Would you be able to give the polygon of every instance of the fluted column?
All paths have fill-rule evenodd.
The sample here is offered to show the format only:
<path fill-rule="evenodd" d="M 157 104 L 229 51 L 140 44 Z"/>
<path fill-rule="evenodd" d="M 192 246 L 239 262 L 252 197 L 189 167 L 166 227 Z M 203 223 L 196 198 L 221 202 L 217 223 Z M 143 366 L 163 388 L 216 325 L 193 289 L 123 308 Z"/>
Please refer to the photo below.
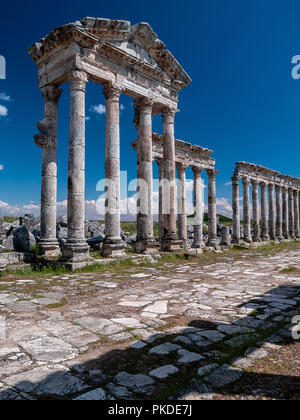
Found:
<path fill-rule="evenodd" d="M 137 232 L 136 253 L 150 252 L 156 245 L 153 230 L 153 211 L 152 207 L 153 185 L 153 169 L 152 146 L 152 108 L 154 101 L 150 98 L 145 97 L 136 101 L 136 109 L 139 120 L 138 129 L 137 154 L 138 164 L 138 189 L 137 218 Z"/>
<path fill-rule="evenodd" d="M 83 71 L 73 71 L 68 76 L 71 91 L 70 98 L 70 119 L 69 142 L 68 177 L 68 234 L 67 243 L 63 250 L 63 257 L 73 262 L 89 260 L 89 247 L 86 242 L 85 237 L 85 93 L 88 80 L 87 74 Z"/>
<path fill-rule="evenodd" d="M 295 239 L 295 227 L 294 208 L 294 195 L 292 187 L 291 189 L 290 187 L 288 191 L 289 197 L 289 235 L 291 239 Z"/>
<path fill-rule="evenodd" d="M 232 198 L 233 220 L 233 235 L 232 242 L 236 244 L 240 244 L 240 210 L 239 189 L 239 184 L 240 178 L 236 176 L 234 176 L 230 179 L 232 179 Z"/>
<path fill-rule="evenodd" d="M 217 237 L 217 221 L 216 198 L 216 176 L 219 171 L 213 170 L 207 170 L 208 180 L 208 245 L 214 246 L 218 246 L 219 244 Z"/>
<path fill-rule="evenodd" d="M 176 225 L 176 204 L 175 189 L 176 185 L 175 172 L 175 147 L 174 124 L 174 118 L 177 111 L 176 109 L 167 108 L 162 111 L 163 123 L 163 148 L 164 170 L 164 177 L 165 177 L 163 186 L 164 206 L 163 210 L 164 214 L 163 221 L 164 219 L 164 229 L 162 241 L 162 250 L 169 251 L 175 251 L 180 249 L 182 242 L 178 240 Z"/>
<path fill-rule="evenodd" d="M 258 189 L 259 185 L 258 181 L 254 180 L 251 181 L 252 185 L 252 198 L 253 218 L 253 241 L 255 242 L 259 242 L 261 241 L 260 234 L 260 216 L 259 195 L 259 191 Z"/>
<path fill-rule="evenodd" d="M 283 187 L 282 190 L 283 210 L 283 235 L 285 239 L 289 239 L 289 206 L 288 199 L 289 199 L 288 195 L 288 191 L 287 187 Z"/>
<path fill-rule="evenodd" d="M 283 205 L 282 192 L 282 188 L 279 184 L 275 186 L 276 192 L 276 236 L 278 240 L 282 240 L 283 238 Z"/>
<path fill-rule="evenodd" d="M 163 236 L 163 223 L 162 200 L 163 202 L 162 196 L 162 192 L 163 188 L 162 185 L 162 181 L 164 177 L 163 175 L 164 173 L 163 159 L 159 158 L 155 160 L 158 166 L 159 172 L 159 213 L 158 217 L 159 229 L 159 240 L 161 240 Z"/>
<path fill-rule="evenodd" d="M 187 242 L 187 225 L 186 202 L 186 170 L 188 165 L 181 163 L 176 164 L 177 169 L 178 183 L 177 193 L 178 203 L 178 238 L 185 243 Z"/>
<path fill-rule="evenodd" d="M 194 237 L 193 248 L 203 248 L 205 245 L 203 239 L 203 191 L 202 180 L 201 176 L 202 170 L 196 167 L 192 167 L 194 175 Z"/>
<path fill-rule="evenodd" d="M 250 180 L 247 178 L 243 178 L 242 183 L 243 181 L 243 222 L 244 240 L 247 242 L 252 242 L 251 233 L 251 226 L 250 205 L 250 195 L 249 190 Z"/>
<path fill-rule="evenodd" d="M 299 194 L 298 190 L 294 190 L 294 229 L 296 238 L 300 238 L 300 233 L 299 216 Z"/>
<path fill-rule="evenodd" d="M 276 213 L 275 205 L 274 186 L 271 182 L 268 186 L 269 198 L 269 233 L 271 241 L 276 239 L 276 218 L 275 211 Z"/>
<path fill-rule="evenodd" d="M 40 224 L 41 238 L 39 244 L 43 255 L 48 256 L 58 256 L 60 252 L 59 244 L 56 235 L 56 217 L 57 195 L 57 117 L 58 101 L 62 91 L 53 85 L 43 87 L 41 91 L 44 98 L 44 112 L 45 118 L 37 124 L 40 133 L 34 137 L 37 145 L 42 148 L 42 166 L 41 189 L 41 205 Z"/>
<path fill-rule="evenodd" d="M 267 185 L 264 181 L 260 184 L 261 186 L 261 222 L 262 226 L 261 233 L 261 239 L 264 241 L 269 241 L 268 216 L 267 206 L 268 208 L 267 201 Z"/>
<path fill-rule="evenodd" d="M 125 245 L 121 238 L 120 217 L 120 139 L 119 116 L 119 99 L 124 87 L 111 82 L 105 84 L 103 92 L 106 100 L 106 117 L 105 138 L 105 175 L 106 189 L 105 212 L 105 238 L 102 250 L 102 255 L 107 257 L 111 256 L 115 257 L 125 255 L 124 250 Z"/>

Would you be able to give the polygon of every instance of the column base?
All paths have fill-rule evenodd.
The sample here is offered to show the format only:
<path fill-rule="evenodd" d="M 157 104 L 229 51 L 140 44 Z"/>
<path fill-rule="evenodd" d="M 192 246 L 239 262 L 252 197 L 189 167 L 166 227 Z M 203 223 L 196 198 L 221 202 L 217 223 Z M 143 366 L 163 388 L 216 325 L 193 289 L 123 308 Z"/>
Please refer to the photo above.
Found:
<path fill-rule="evenodd" d="M 266 235 L 261 237 L 261 241 L 266 242 L 264 241 L 269 241 L 270 239 L 269 235 Z"/>
<path fill-rule="evenodd" d="M 216 239 L 208 239 L 208 241 L 206 245 L 209 247 L 210 245 L 210 247 L 214 247 L 218 248 L 219 246 L 219 241 Z"/>
<path fill-rule="evenodd" d="M 59 242 L 56 240 L 50 241 L 52 240 L 40 240 L 39 245 L 41 252 L 44 257 L 58 257 L 61 253 Z"/>
<path fill-rule="evenodd" d="M 246 243 L 252 243 L 253 242 L 251 237 L 245 237 L 244 240 Z"/>
<path fill-rule="evenodd" d="M 120 239 L 115 241 L 111 240 L 104 240 L 104 241 L 101 254 L 105 257 L 121 258 L 126 256 L 125 250 L 125 246 L 124 242 Z"/>
<path fill-rule="evenodd" d="M 234 238 L 232 240 L 232 244 L 236 245 L 240 245 L 241 241 L 240 239 Z"/>
<path fill-rule="evenodd" d="M 92 259 L 89 254 L 90 247 L 89 246 L 86 242 L 70 242 L 68 240 L 65 246 L 62 250 L 62 261 L 77 262 L 82 262 L 91 261 Z"/>
<path fill-rule="evenodd" d="M 161 244 L 161 250 L 165 252 L 181 252 L 182 250 L 183 241 L 177 239 L 171 240 L 173 239 L 162 239 Z"/>
<path fill-rule="evenodd" d="M 154 239 L 156 238 L 151 238 L 149 239 L 137 239 L 137 241 L 135 245 L 135 252 L 139 254 L 156 254 L 158 253 L 159 243 Z"/>
<path fill-rule="evenodd" d="M 202 241 L 196 241 L 195 243 L 194 241 L 191 247 L 193 249 L 201 249 L 205 248 L 205 243 Z"/>
<path fill-rule="evenodd" d="M 256 237 L 254 237 L 253 240 L 254 243 L 258 243 L 262 241 L 260 237 L 258 236 Z"/>

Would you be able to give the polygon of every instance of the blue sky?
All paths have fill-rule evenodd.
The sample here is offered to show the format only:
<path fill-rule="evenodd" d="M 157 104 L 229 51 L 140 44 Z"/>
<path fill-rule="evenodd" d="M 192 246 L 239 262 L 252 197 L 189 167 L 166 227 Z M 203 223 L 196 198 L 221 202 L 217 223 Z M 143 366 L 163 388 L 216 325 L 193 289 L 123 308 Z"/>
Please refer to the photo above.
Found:
<path fill-rule="evenodd" d="M 4 213 L 14 214 L 28 210 L 36 211 L 40 198 L 41 151 L 33 143 L 33 135 L 37 133 L 36 122 L 43 118 L 43 102 L 38 87 L 36 66 L 28 55 L 27 48 L 56 27 L 89 16 L 104 17 L 129 20 L 132 24 L 142 21 L 148 22 L 191 77 L 194 82 L 181 92 L 179 106 L 181 112 L 176 117 L 175 133 L 177 138 L 212 149 L 220 172 L 217 179 L 218 210 L 228 213 L 232 187 L 224 185 L 230 180 L 236 160 L 252 161 L 300 178 L 298 150 L 300 131 L 300 81 L 291 79 L 292 57 L 300 53 L 300 3 L 296 0 L 206 0 L 181 2 L 154 0 L 150 2 L 116 0 L 109 2 L 68 0 L 60 1 L 54 0 L 45 7 L 46 2 L 31 0 L 27 1 L 2 2 L 0 22 L 0 54 L 7 59 L 7 80 L 0 80 L 0 199 Z M 105 116 L 92 111 L 94 106 L 105 105 L 101 85 L 89 83 L 87 91 L 87 115 L 91 118 L 87 121 L 86 140 L 87 144 L 86 163 L 86 199 L 92 202 L 100 195 L 96 190 L 97 181 L 104 177 L 104 128 Z M 132 123 L 133 118 L 132 99 L 122 95 L 121 128 L 121 169 L 128 172 L 128 179 L 136 177 L 136 155 L 129 145 L 136 137 L 136 131 Z M 64 202 L 67 192 L 67 160 L 69 88 L 65 85 L 59 108 L 59 151 L 58 202 Z M 161 117 L 156 116 L 153 121 L 154 131 L 162 132 Z M 156 166 L 153 174 L 157 176 Z"/>

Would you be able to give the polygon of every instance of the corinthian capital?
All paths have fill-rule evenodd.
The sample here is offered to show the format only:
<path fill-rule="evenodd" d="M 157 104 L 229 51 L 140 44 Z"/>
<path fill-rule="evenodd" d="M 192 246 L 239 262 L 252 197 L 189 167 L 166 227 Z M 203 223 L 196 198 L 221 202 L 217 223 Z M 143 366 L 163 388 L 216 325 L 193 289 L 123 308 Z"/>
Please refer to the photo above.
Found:
<path fill-rule="evenodd" d="M 138 113 L 144 112 L 143 113 L 151 114 L 152 116 L 152 109 L 155 102 L 155 98 L 152 96 L 148 97 L 145 97 L 141 98 L 136 101 L 136 106 L 138 110 Z"/>
<path fill-rule="evenodd" d="M 177 108 L 167 107 L 163 109 L 162 113 L 163 121 L 167 123 L 174 123 L 174 119 L 177 112 L 179 112 Z"/>
<path fill-rule="evenodd" d="M 123 86 L 111 81 L 106 83 L 105 83 L 103 91 L 104 97 L 105 95 L 106 100 L 111 100 L 118 101 L 121 94 L 124 90 L 124 88 Z"/>
<path fill-rule="evenodd" d="M 41 87 L 41 92 L 46 102 L 53 102 L 57 103 L 61 95 L 62 91 L 62 90 L 53 85 L 48 85 L 42 88 Z"/>
<path fill-rule="evenodd" d="M 219 171 L 214 169 L 207 169 L 206 171 L 209 178 L 211 180 L 215 179 L 217 174 L 219 173 Z"/>
<path fill-rule="evenodd" d="M 71 90 L 81 90 L 85 92 L 86 88 L 86 85 L 88 81 L 88 76 L 86 72 L 77 70 L 74 70 L 68 74 L 68 80 L 70 84 L 71 88 Z"/>

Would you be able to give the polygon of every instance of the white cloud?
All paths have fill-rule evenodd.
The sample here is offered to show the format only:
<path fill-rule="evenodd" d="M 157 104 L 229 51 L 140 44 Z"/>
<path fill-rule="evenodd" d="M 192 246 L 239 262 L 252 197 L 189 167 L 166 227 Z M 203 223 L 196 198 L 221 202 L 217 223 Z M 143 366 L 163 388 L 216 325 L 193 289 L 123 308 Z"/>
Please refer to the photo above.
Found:
<path fill-rule="evenodd" d="M 230 182 L 226 182 L 225 185 L 226 186 L 231 186 L 232 184 L 231 180 Z"/>
<path fill-rule="evenodd" d="M 93 105 L 90 109 L 92 113 L 93 112 L 99 115 L 102 115 L 106 113 L 106 109 L 105 105 L 101 104 L 97 105 Z"/>
<path fill-rule="evenodd" d="M 4 165 L 0 164 L 0 171 L 4 170 Z"/>
<path fill-rule="evenodd" d="M 89 121 L 91 119 L 88 115 L 85 119 L 87 121 Z"/>
<path fill-rule="evenodd" d="M 123 111 L 127 108 L 122 104 L 120 106 L 120 110 Z"/>
<path fill-rule="evenodd" d="M 11 97 L 3 92 L 0 92 L 0 100 L 5 101 L 10 101 L 12 100 Z"/>
<path fill-rule="evenodd" d="M 8 110 L 5 106 L 1 105 L 0 106 L 0 117 L 6 117 L 8 114 Z"/>
<path fill-rule="evenodd" d="M 231 218 L 232 216 L 232 207 L 229 201 L 229 199 L 225 198 L 217 198 L 216 201 L 217 209 L 217 213 Z"/>

